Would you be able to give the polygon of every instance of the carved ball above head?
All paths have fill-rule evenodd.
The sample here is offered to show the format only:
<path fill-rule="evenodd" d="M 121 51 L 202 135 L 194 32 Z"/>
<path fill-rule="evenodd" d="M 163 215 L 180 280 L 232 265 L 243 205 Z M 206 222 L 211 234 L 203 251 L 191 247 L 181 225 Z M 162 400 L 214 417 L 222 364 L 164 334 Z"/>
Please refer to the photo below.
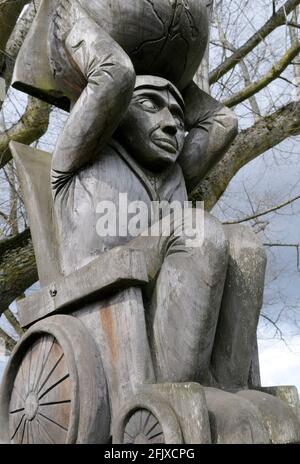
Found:
<path fill-rule="evenodd" d="M 205 0 L 113 0 L 78 0 L 83 9 L 117 41 L 130 57 L 134 65 L 137 74 L 150 74 L 163 77 L 171 81 L 182 91 L 192 80 L 202 60 L 207 46 L 209 25 Z"/>

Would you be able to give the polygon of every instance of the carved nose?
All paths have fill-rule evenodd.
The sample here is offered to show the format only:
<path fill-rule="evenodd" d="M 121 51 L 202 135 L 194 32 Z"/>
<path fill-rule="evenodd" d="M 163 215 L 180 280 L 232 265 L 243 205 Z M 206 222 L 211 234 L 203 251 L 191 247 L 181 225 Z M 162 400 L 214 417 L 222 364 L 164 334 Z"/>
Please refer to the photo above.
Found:
<path fill-rule="evenodd" d="M 162 118 L 160 124 L 161 130 L 167 134 L 172 136 L 176 135 L 177 131 L 177 128 L 176 123 L 172 115 L 169 110 L 166 107 L 162 112 Z"/>

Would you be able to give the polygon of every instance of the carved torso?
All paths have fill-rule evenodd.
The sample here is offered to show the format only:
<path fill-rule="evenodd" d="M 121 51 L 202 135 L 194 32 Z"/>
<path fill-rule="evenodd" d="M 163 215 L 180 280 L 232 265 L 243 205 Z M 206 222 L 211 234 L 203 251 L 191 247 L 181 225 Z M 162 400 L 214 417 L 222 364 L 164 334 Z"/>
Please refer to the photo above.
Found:
<path fill-rule="evenodd" d="M 52 183 L 60 235 L 63 271 L 67 275 L 91 261 L 102 252 L 127 243 L 135 237 L 129 235 L 124 237 L 118 235 L 102 237 L 97 234 L 97 222 L 101 216 L 97 208 L 100 202 L 112 202 L 116 208 L 117 218 L 124 207 L 120 203 L 120 194 L 127 194 L 128 203 L 140 201 L 147 205 L 148 211 L 151 212 L 151 202 L 169 202 L 178 201 L 183 204 L 188 199 L 184 180 L 181 169 L 178 164 L 172 165 L 156 176 L 151 176 L 140 167 L 118 142 L 112 141 L 103 151 L 96 161 L 85 167 L 74 175 L 64 175 L 53 172 L 52 177 Z M 150 218 L 153 224 L 161 218 L 159 216 Z"/>

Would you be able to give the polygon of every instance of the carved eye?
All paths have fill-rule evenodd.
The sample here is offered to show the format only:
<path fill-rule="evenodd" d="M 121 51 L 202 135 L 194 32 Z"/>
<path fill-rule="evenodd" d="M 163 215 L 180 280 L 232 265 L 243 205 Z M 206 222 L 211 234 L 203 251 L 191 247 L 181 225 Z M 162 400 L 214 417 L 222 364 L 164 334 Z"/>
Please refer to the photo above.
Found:
<path fill-rule="evenodd" d="M 144 99 L 140 99 L 139 102 L 145 109 L 152 111 L 157 111 L 158 109 L 157 105 L 151 100 L 150 99 L 142 98 Z"/>
<path fill-rule="evenodd" d="M 175 120 L 177 126 L 181 128 L 184 128 L 184 123 L 183 119 L 179 116 L 174 116 L 174 120 Z"/>

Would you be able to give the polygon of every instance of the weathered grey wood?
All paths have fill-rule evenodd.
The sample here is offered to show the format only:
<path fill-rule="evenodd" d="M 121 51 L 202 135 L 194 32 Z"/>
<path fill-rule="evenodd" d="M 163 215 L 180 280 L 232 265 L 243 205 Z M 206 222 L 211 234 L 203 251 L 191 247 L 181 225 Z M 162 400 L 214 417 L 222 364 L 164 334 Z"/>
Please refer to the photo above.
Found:
<path fill-rule="evenodd" d="M 20 323 L 22 327 L 27 327 L 37 321 L 53 314 L 58 311 L 74 311 L 80 305 L 84 304 L 85 299 L 89 300 L 102 297 L 111 292 L 128 286 L 143 285 L 148 282 L 148 278 L 145 260 L 143 252 L 139 251 L 131 250 L 127 248 L 118 248 L 104 253 L 81 269 L 58 281 L 51 284 L 44 288 L 39 292 L 17 302 Z"/>
<path fill-rule="evenodd" d="M 266 255 L 263 246 L 251 229 L 240 225 L 224 226 L 224 230 L 229 242 L 229 262 L 226 281 L 212 356 L 212 373 L 219 385 L 226 389 L 233 387 L 244 387 L 248 385 L 249 375 L 254 348 L 257 342 L 256 338 L 257 326 L 263 301 L 263 296 L 266 262 Z"/>
<path fill-rule="evenodd" d="M 212 440 L 212 444 L 269 444 L 269 436 L 263 425 L 261 415 L 255 406 L 246 399 L 222 390 L 213 388 L 205 387 L 204 390 L 209 413 L 210 424 Z"/>
<path fill-rule="evenodd" d="M 17 88 L 40 99 L 45 91 L 50 97 L 46 100 L 50 103 L 67 110 L 69 109 L 69 102 L 55 89 L 55 85 L 52 73 L 49 70 L 49 62 L 47 54 L 42 52 L 42 50 L 47 50 L 48 46 L 48 36 L 51 20 L 56 2 L 51 0 L 42 0 L 37 14 L 33 24 L 26 38 L 26 44 L 22 47 L 17 59 L 19 64 L 14 68 L 13 85 Z"/>
<path fill-rule="evenodd" d="M 57 342 L 52 336 L 46 335 L 39 338 L 25 354 L 15 381 L 10 403 L 9 425 L 10 429 L 10 437 L 13 443 L 23 444 L 36 443 L 50 444 L 55 443 L 62 444 L 66 442 L 74 400 L 69 372 L 64 354 Z M 20 402 L 20 395 L 24 396 L 24 402 Z"/>
<path fill-rule="evenodd" d="M 300 407 L 299 394 L 297 388 L 294 386 L 289 386 L 282 385 L 278 386 L 274 386 L 266 387 L 256 386 L 255 389 L 273 396 L 287 403 L 292 409 L 300 422 Z"/>
<path fill-rule="evenodd" d="M 258 344 L 257 337 L 256 335 L 256 340 L 254 344 L 254 348 L 252 356 L 248 384 L 250 389 L 254 389 L 260 387 L 261 385 L 260 365 L 259 361 L 259 357 Z"/>
<path fill-rule="evenodd" d="M 154 444 L 165 443 L 165 439 L 163 430 L 159 421 L 153 414 L 152 412 L 146 409 L 141 409 L 134 412 L 131 417 L 129 417 L 128 421 L 125 427 L 124 436 L 124 444 Z"/>
<path fill-rule="evenodd" d="M 137 74 L 147 74 L 162 75 L 183 89 L 191 81 L 200 63 L 206 48 L 208 32 L 208 26 L 205 1 L 199 0 L 190 0 L 184 4 L 165 0 L 127 0 L 114 0 L 114 4 L 109 4 L 108 0 L 43 0 L 39 11 L 32 28 L 19 54 L 13 80 L 15 87 L 46 100 L 65 109 L 69 108 L 68 100 L 79 95 L 85 84 L 84 79 L 74 82 L 74 74 L 70 78 L 70 64 L 68 69 L 62 69 L 61 63 L 65 58 L 58 42 L 63 43 L 74 24 L 77 18 L 89 17 L 97 27 L 104 30 L 109 36 L 112 44 L 116 41 L 132 59 Z M 52 42 L 52 47 L 48 49 L 47 41 Z M 133 13 L 136 21 L 131 21 Z M 47 57 L 47 48 L 51 53 Z"/>
<path fill-rule="evenodd" d="M 194 383 L 170 383 L 162 384 L 158 383 L 154 385 L 143 385 L 140 389 L 144 394 L 148 394 L 151 398 L 152 394 L 160 395 L 163 399 L 169 403 L 175 412 L 181 428 L 184 444 L 211 444 L 211 435 L 208 411 L 204 389 L 200 384 Z"/>
<path fill-rule="evenodd" d="M 121 406 L 127 403 L 140 385 L 155 382 L 155 378 L 151 354 L 149 346 L 145 320 L 145 313 L 141 289 L 132 287 L 118 292 L 112 296 L 98 303 L 80 309 L 74 313 L 85 325 L 96 342 L 102 358 L 107 380 L 112 409 L 112 421 L 117 420 Z"/>
<path fill-rule="evenodd" d="M 169 444 L 183 444 L 183 439 L 181 429 L 176 414 L 168 402 L 161 396 L 155 392 L 151 392 L 147 391 L 146 393 L 140 393 L 132 397 L 120 412 L 114 423 L 113 432 L 113 443 L 118 444 L 123 444 L 127 439 L 125 432 L 129 423 L 133 413 L 137 411 L 146 411 L 151 413 L 158 422 L 158 432 L 162 430 L 164 443 Z M 138 443 L 141 430 L 138 425 L 136 431 L 136 436 L 133 437 L 136 444 Z M 160 433 L 159 433 L 158 442 L 152 441 L 152 443 L 161 443 L 162 438 Z"/>
<path fill-rule="evenodd" d="M 51 157 L 49 153 L 15 142 L 11 142 L 10 147 L 16 166 L 19 179 L 23 193 L 25 205 L 29 220 L 38 270 L 40 283 L 44 286 L 57 279 L 62 275 L 60 267 L 59 249 L 57 239 L 56 221 L 54 215 L 50 183 Z"/>
<path fill-rule="evenodd" d="M 5 372 L 0 391 L 0 442 L 33 443 L 105 443 L 109 437 L 110 417 L 106 381 L 100 357 L 95 343 L 82 323 L 75 318 L 67 316 L 55 316 L 38 323 L 27 332 L 14 350 Z"/>
<path fill-rule="evenodd" d="M 110 431 L 115 442 L 152 443 L 290 443 L 298 440 L 300 431 L 294 392 L 285 393 L 286 403 L 264 392 L 246 390 L 262 298 L 265 258 L 261 245 L 247 229 L 232 226 L 226 229 L 208 213 L 197 224 L 198 243 L 193 246 L 186 233 L 191 227 L 190 214 L 158 215 L 155 220 L 170 218 L 170 233 L 134 239 L 130 232 L 99 233 L 99 204 L 110 201 L 120 215 L 128 213 L 119 196 L 126 191 L 129 202 L 143 202 L 149 213 L 154 200 L 177 201 L 182 205 L 211 168 L 218 162 L 236 135 L 237 125 L 233 114 L 196 85 L 193 78 L 207 48 L 208 26 L 206 3 L 202 0 L 52 0 L 42 0 L 38 15 L 18 57 L 14 77 L 15 87 L 71 111 L 57 143 L 53 156 L 12 143 L 30 221 L 42 288 L 41 292 L 18 303 L 22 326 L 27 327 L 42 319 L 30 328 L 16 348 L 6 371 L 0 393 L 0 441 L 24 443 L 105 443 Z M 219 387 L 204 389 L 192 380 Z M 196 208 L 192 211 L 194 219 L 203 212 Z M 52 315 L 68 311 L 73 316 Z M 150 227 L 150 219 L 142 228 Z"/>
<path fill-rule="evenodd" d="M 261 422 L 269 436 L 270 443 L 275 444 L 295 444 L 300 442 L 300 433 L 299 420 L 294 411 L 287 402 L 265 392 L 252 390 L 243 390 L 236 394 L 251 403 L 259 411 L 261 418 Z"/>

